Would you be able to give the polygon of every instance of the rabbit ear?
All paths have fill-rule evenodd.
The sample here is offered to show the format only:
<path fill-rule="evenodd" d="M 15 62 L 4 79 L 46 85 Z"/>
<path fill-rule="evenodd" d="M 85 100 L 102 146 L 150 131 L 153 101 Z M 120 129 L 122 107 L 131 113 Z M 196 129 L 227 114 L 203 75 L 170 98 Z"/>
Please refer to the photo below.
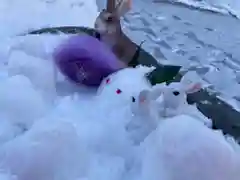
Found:
<path fill-rule="evenodd" d="M 132 1 L 130 0 L 120 0 L 115 4 L 117 4 L 116 7 L 115 11 L 115 15 L 119 18 L 123 16 L 130 10 L 132 5 Z"/>
<path fill-rule="evenodd" d="M 131 109 L 132 113 L 136 115 L 137 114 L 139 115 L 143 113 L 147 113 L 145 111 L 147 110 L 148 112 L 149 103 L 149 99 L 148 101 L 150 92 L 149 90 L 142 90 L 136 97 L 136 99 L 133 95 L 132 98 Z"/>
<path fill-rule="evenodd" d="M 143 103 L 148 102 L 151 100 L 155 100 L 162 94 L 163 90 L 163 88 L 161 88 L 157 87 L 150 91 L 151 90 L 142 90 L 139 94 L 138 99 L 139 103 Z"/>
<path fill-rule="evenodd" d="M 188 85 L 185 90 L 186 93 L 189 94 L 194 93 L 200 90 L 202 87 L 201 83 L 193 83 L 189 85 Z"/>
<path fill-rule="evenodd" d="M 147 102 L 149 99 L 150 91 L 148 90 L 143 90 L 139 93 L 138 100 L 140 104 L 143 103 Z"/>

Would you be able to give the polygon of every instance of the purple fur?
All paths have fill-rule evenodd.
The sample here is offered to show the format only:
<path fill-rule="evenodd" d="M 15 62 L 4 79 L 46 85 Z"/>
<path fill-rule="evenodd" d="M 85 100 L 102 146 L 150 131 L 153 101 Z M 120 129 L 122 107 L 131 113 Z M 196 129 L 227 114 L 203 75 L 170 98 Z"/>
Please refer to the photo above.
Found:
<path fill-rule="evenodd" d="M 106 45 L 95 38 L 85 34 L 83 35 L 79 35 L 71 37 L 69 39 L 59 46 L 56 49 L 53 56 L 56 64 L 62 73 L 66 76 L 72 81 L 78 84 L 82 84 L 88 86 L 99 86 L 103 78 L 125 67 L 126 67 L 113 53 Z M 87 75 L 85 79 L 81 73 L 81 69 Z"/>

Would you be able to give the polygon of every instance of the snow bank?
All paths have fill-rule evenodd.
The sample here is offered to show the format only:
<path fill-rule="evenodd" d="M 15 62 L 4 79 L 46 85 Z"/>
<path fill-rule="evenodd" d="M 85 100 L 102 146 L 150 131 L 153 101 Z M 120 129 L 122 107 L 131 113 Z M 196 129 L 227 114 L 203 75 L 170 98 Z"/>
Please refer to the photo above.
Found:
<path fill-rule="evenodd" d="M 19 180 L 44 179 L 64 179 L 78 177 L 84 175 L 80 173 L 82 173 L 87 166 L 86 160 L 87 156 L 83 149 L 76 133 L 76 131 L 72 125 L 59 119 L 57 120 L 47 119 L 37 123 L 28 131 L 26 133 L 3 145 L 0 150 L 1 167 L 6 171 L 11 173 L 17 176 Z"/>
<path fill-rule="evenodd" d="M 176 2 L 180 3 L 197 8 L 198 8 L 211 11 L 220 13 L 225 14 L 232 15 L 238 18 L 240 18 L 240 5 L 239 1 L 235 0 L 168 0 L 171 2 Z"/>
<path fill-rule="evenodd" d="M 142 179 L 155 180 L 159 179 L 180 180 L 188 179 L 203 180 L 201 179 L 210 180 L 219 180 L 230 179 L 234 180 L 239 178 L 239 151 L 237 154 L 233 147 L 229 144 L 221 133 L 215 132 L 197 121 L 188 116 L 182 115 L 165 121 L 158 128 L 158 129 L 150 135 L 142 145 L 143 147 L 143 160 Z"/>
<path fill-rule="evenodd" d="M 95 19 L 98 14 L 97 8 L 95 0 L 90 0 L 86 1 L 80 0 L 69 0 L 67 1 L 63 0 L 51 1 L 37 0 L 33 1 L 29 0 L 21 1 L 13 1 L 3 0 L 0 6 L 0 23 L 5 25 L 0 28 L 0 36 L 12 35 L 26 31 L 30 29 L 34 29 L 43 27 L 56 26 L 73 26 L 71 25 L 80 26 L 88 26 L 93 27 Z M 24 8 L 26 4 L 30 8 Z"/>

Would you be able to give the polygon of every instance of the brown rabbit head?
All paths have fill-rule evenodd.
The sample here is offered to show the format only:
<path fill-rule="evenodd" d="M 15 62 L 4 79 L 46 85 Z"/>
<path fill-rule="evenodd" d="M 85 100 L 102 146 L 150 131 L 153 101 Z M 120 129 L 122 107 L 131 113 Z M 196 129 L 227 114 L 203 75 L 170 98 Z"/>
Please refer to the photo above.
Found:
<path fill-rule="evenodd" d="M 101 12 L 100 13 L 95 22 L 95 27 L 96 31 L 100 34 L 102 40 L 108 44 L 108 45 L 113 46 L 121 35 L 122 33 L 121 25 L 120 23 L 120 19 L 124 14 L 130 10 L 130 1 L 128 0 L 120 0 L 113 10 L 111 11 L 113 12 L 109 12 L 106 10 L 105 9 Z"/>
<path fill-rule="evenodd" d="M 120 19 L 115 13 L 111 13 L 104 9 L 102 12 L 101 11 L 95 22 L 95 28 L 98 33 L 103 36 L 109 35 L 111 36 L 116 35 L 121 32 L 121 28 Z"/>

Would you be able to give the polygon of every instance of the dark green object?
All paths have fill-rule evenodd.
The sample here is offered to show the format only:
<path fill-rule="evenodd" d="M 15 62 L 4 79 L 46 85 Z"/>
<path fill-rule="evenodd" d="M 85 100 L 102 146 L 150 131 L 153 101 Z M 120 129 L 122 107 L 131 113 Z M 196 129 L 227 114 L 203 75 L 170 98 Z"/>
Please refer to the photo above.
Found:
<path fill-rule="evenodd" d="M 156 69 L 146 75 L 151 83 L 153 85 L 164 82 L 168 82 L 173 80 L 179 72 L 181 66 L 162 65 L 158 63 L 156 59 L 142 48 L 141 49 L 142 42 L 138 47 L 136 52 L 134 56 L 130 62 L 128 64 L 129 67 L 135 67 L 138 65 L 152 66 L 156 67 Z M 48 34 L 46 33 L 53 34 L 62 34 L 60 33 L 69 34 L 77 34 L 86 33 L 99 39 L 101 39 L 99 35 L 94 29 L 85 27 L 65 26 L 63 27 L 57 27 L 43 28 L 41 29 L 28 32 L 21 35 L 34 34 Z"/>
<path fill-rule="evenodd" d="M 142 41 L 140 45 L 138 47 L 132 59 L 128 64 L 128 66 L 133 67 L 135 67 L 139 65 L 139 60 L 138 62 L 140 54 L 140 53 L 142 49 L 141 47 L 142 45 L 145 41 Z"/>
<path fill-rule="evenodd" d="M 157 68 L 150 73 L 146 74 L 146 75 L 151 83 L 153 85 L 164 82 L 169 82 L 173 80 L 178 74 L 181 68 L 181 66 L 166 65 L 162 65 L 158 63 L 156 59 L 154 59 L 154 57 L 145 51 L 141 46 L 144 42 L 143 42 L 138 46 L 137 50 L 132 59 L 128 64 L 128 66 L 135 67 L 140 64 L 143 65 L 151 67 L 152 66 L 156 67 Z"/>

